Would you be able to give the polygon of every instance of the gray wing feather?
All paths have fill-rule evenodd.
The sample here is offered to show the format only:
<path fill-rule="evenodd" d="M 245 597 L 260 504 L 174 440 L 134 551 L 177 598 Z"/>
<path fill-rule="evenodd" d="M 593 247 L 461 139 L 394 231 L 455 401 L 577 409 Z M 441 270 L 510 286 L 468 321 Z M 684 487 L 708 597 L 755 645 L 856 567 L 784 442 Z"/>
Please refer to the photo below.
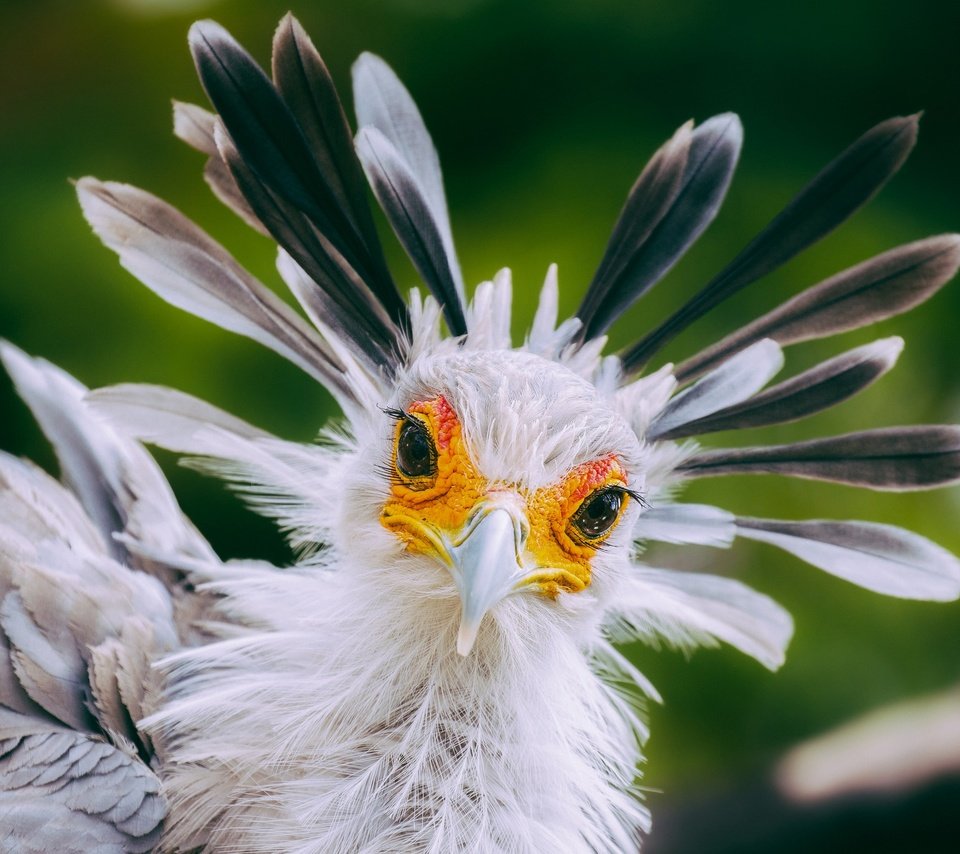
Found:
<path fill-rule="evenodd" d="M 107 743 L 80 733 L 70 732 L 0 707 L 0 851 L 46 854 L 53 852 L 148 852 L 159 844 L 166 807 L 157 777 L 138 758 L 127 755 Z"/>

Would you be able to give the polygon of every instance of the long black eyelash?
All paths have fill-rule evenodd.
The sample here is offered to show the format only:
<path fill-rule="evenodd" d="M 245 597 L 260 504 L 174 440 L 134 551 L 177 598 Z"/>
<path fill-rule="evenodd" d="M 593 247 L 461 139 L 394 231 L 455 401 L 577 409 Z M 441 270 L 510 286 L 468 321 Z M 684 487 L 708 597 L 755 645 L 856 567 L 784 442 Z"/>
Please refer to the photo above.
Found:
<path fill-rule="evenodd" d="M 635 501 L 645 510 L 650 508 L 649 502 L 644 498 L 642 494 L 634 490 L 624 487 L 610 487 L 615 489 L 628 496 Z"/>
<path fill-rule="evenodd" d="M 404 421 L 413 425 L 419 429 L 429 434 L 429 430 L 424 422 L 415 416 L 403 410 L 396 408 L 384 407 L 380 407 L 385 414 L 397 421 Z"/>

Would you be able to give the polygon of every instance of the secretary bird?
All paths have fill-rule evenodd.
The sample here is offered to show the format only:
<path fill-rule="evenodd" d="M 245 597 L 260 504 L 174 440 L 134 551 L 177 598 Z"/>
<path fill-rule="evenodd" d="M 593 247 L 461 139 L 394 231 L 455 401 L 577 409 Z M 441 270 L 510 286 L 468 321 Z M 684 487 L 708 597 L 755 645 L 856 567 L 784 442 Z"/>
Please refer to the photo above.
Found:
<path fill-rule="evenodd" d="M 20 852 L 208 851 L 227 852 L 624 852 L 638 849 L 650 819 L 637 785 L 645 700 L 658 695 L 615 644 L 640 639 L 686 649 L 725 641 L 775 670 L 793 631 L 790 617 L 778 604 L 731 578 L 661 569 L 643 563 L 637 544 L 660 541 L 728 548 L 737 536 L 769 543 L 854 584 L 891 596 L 952 601 L 960 594 L 960 563 L 941 547 L 898 527 L 857 521 L 770 521 L 676 500 L 687 479 L 735 474 L 776 474 L 885 490 L 927 489 L 960 480 L 960 431 L 951 425 L 876 429 L 785 445 L 705 450 L 690 437 L 798 420 L 849 398 L 890 370 L 903 346 L 895 336 L 856 347 L 772 386 L 785 346 L 836 334 L 905 312 L 934 294 L 960 266 L 960 236 L 944 235 L 900 246 L 818 283 L 679 364 L 646 370 L 661 348 L 705 313 L 824 236 L 870 199 L 904 162 L 916 139 L 917 117 L 894 118 L 871 129 L 825 168 L 691 300 L 629 348 L 604 356 L 608 327 L 672 268 L 717 215 L 740 153 L 742 128 L 733 113 L 685 124 L 655 153 L 632 189 L 576 316 L 558 323 L 558 273 L 550 267 L 529 333 L 517 347 L 511 339 L 511 279 L 505 270 L 467 296 L 456 255 L 436 151 L 409 94 L 383 60 L 364 54 L 353 69 L 358 134 L 353 138 L 326 67 L 298 22 L 288 15 L 274 35 L 272 78 L 215 22 L 195 23 L 188 42 L 214 111 L 176 103 L 175 133 L 206 155 L 205 180 L 234 213 L 279 245 L 277 267 L 309 323 L 176 209 L 141 189 L 84 177 L 76 185 L 85 218 L 125 267 L 164 300 L 271 348 L 307 372 L 334 396 L 344 412 L 312 445 L 286 441 L 185 394 L 159 386 L 121 385 L 90 392 L 60 369 L 4 344 L 3 363 L 58 454 L 63 482 L 8 454 L 0 464 L 0 848 Z M 174 450 L 226 479 L 286 532 L 301 558 L 284 569 L 253 561 L 222 561 L 180 510 L 167 483 L 140 441 Z M 385 264 L 367 197 L 368 184 L 428 291 L 402 296 Z"/>

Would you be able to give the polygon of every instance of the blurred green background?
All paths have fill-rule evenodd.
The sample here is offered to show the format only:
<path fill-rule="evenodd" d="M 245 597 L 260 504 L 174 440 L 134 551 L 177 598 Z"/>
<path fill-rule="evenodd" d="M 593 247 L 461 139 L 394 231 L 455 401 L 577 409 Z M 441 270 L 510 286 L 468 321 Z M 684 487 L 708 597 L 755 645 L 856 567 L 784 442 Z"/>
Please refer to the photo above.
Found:
<path fill-rule="evenodd" d="M 595 267 L 626 192 L 648 156 L 683 121 L 733 109 L 747 128 L 741 165 L 721 216 L 685 260 L 613 330 L 613 344 L 629 343 L 708 279 L 824 164 L 870 125 L 891 115 L 926 110 L 915 155 L 883 193 L 838 232 L 685 332 L 664 357 L 682 357 L 817 280 L 896 244 L 960 227 L 960 166 L 957 162 L 960 5 L 926 0 L 787 4 L 742 0 L 663 3 L 644 0 L 354 0 L 342 2 L 303 0 L 293 5 L 348 97 L 349 65 L 362 49 L 379 53 L 393 65 L 417 99 L 441 155 L 457 243 L 468 283 L 478 283 L 508 265 L 514 272 L 517 335 L 527 326 L 546 266 L 558 261 L 564 308 L 572 313 Z M 268 283 L 277 283 L 272 245 L 249 231 L 212 198 L 201 178 L 202 157 L 171 137 L 170 98 L 205 103 L 186 48 L 187 25 L 197 16 L 215 16 L 265 63 L 274 26 L 291 2 L 178 0 L 3 0 L 0 17 L 0 336 L 59 364 L 91 386 L 134 380 L 183 388 L 279 434 L 307 441 L 334 410 L 327 395 L 303 374 L 260 347 L 166 306 L 124 272 L 84 224 L 67 179 L 89 174 L 133 183 L 158 193 L 192 216 Z M 672 652 L 629 651 L 666 697 L 664 708 L 654 708 L 645 784 L 678 795 L 757 767 L 797 741 L 886 702 L 943 688 L 960 681 L 960 606 L 902 602 L 861 591 L 768 548 L 744 543 L 729 552 L 659 550 L 655 561 L 734 574 L 783 603 L 796 617 L 797 631 L 786 666 L 775 676 L 730 650 L 698 652 L 689 663 Z M 715 442 L 785 440 L 872 426 L 955 420 L 960 411 L 956 319 L 960 310 L 960 282 L 911 314 L 828 343 L 788 350 L 787 372 L 881 335 L 903 334 L 908 344 L 897 370 L 859 398 L 811 421 Z M 960 490 L 895 496 L 798 481 L 737 477 L 695 484 L 687 496 L 760 516 L 865 518 L 905 525 L 960 552 Z M 252 519 L 217 483 L 181 469 L 161 457 L 185 506 L 223 555 L 290 559 L 268 523 Z M 52 456 L 4 377 L 0 382 L 0 446 L 53 466 Z M 414 272 L 385 232 L 400 283 L 414 284 Z"/>

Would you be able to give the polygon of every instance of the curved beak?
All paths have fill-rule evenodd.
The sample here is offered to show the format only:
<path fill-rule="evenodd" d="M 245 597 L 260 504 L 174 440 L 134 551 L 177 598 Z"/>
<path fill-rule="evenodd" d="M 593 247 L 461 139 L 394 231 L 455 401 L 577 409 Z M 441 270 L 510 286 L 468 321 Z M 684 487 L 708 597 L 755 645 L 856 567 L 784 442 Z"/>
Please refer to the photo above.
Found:
<path fill-rule="evenodd" d="M 450 570 L 459 592 L 461 601 L 461 619 L 457 642 L 457 652 L 462 656 L 468 655 L 473 646 L 483 617 L 495 604 L 520 587 L 529 573 L 524 570 L 522 557 L 528 533 L 528 525 L 521 512 L 500 504 L 490 504 L 485 502 L 477 507 L 455 541 L 449 543 L 448 550 L 451 560 Z"/>

